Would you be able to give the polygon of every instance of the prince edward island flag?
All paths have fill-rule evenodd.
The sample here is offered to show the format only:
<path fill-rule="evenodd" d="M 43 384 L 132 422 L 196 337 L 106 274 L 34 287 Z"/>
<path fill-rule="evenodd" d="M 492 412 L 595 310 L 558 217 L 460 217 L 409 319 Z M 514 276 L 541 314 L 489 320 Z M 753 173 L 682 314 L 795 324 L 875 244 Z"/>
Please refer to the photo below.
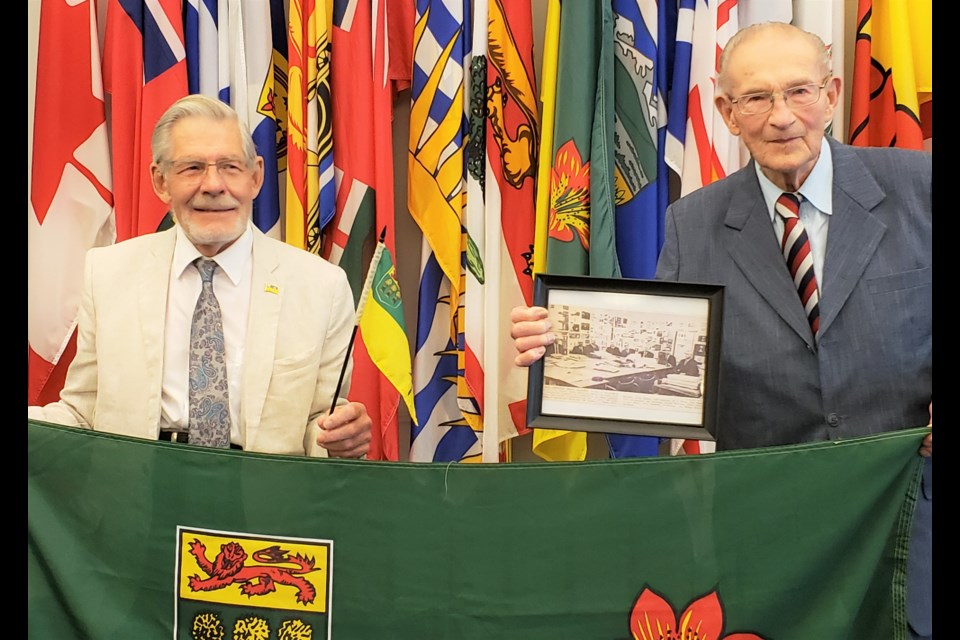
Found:
<path fill-rule="evenodd" d="M 32 639 L 159 640 L 322 640 L 906 640 L 905 569 L 907 545 L 922 467 L 918 449 L 927 427 L 849 440 L 680 457 L 474 465 L 298 458 L 128 438 L 28 421 L 28 637 Z M 503 540 L 523 540 L 537 545 L 510 545 Z"/>

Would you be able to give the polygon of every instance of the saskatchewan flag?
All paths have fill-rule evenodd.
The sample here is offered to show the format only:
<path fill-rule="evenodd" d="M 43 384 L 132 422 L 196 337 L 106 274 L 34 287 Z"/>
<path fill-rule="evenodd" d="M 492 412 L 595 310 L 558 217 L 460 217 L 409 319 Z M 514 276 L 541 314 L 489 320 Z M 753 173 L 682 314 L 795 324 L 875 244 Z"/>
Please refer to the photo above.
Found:
<path fill-rule="evenodd" d="M 367 337 L 365 343 L 371 360 L 396 389 L 404 400 L 414 424 L 416 420 L 412 383 L 410 347 L 406 335 L 399 285 L 396 279 L 396 271 L 389 249 L 381 243 L 382 253 L 377 263 L 370 290 L 361 313 L 359 324 L 362 334 Z"/>
<path fill-rule="evenodd" d="M 906 551 L 922 466 L 917 447 L 929 429 L 919 428 L 851 440 L 677 457 L 475 465 L 297 458 L 134 439 L 28 422 L 28 638 L 149 640 L 233 638 L 377 640 L 650 640 L 654 638 L 694 640 L 905 640 L 904 592 Z"/>

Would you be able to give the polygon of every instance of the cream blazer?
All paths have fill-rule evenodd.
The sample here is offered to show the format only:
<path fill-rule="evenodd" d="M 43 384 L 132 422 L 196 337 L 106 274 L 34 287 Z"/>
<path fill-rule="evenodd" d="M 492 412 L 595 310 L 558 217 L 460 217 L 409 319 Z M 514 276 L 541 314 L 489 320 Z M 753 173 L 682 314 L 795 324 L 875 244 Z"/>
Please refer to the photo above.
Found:
<path fill-rule="evenodd" d="M 253 227 L 251 299 L 241 378 L 240 420 L 245 451 L 326 457 L 326 450 L 316 444 L 316 418 L 329 410 L 354 326 L 354 299 L 344 271 L 309 252 L 269 238 Z M 168 283 L 175 243 L 175 228 L 88 251 L 87 257 L 78 320 L 77 354 L 71 364 L 58 402 L 28 409 L 28 418 L 128 436 L 157 440 L 160 420 L 164 329 Z M 346 402 L 352 362 L 338 396 L 338 405 Z"/>

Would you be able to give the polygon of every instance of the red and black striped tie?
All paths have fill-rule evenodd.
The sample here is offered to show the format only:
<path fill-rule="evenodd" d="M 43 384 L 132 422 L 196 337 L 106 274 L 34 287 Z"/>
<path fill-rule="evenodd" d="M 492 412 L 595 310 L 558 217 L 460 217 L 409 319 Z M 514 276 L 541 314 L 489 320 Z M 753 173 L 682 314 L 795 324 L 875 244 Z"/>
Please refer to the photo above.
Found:
<path fill-rule="evenodd" d="M 800 200 L 801 196 L 793 193 L 783 193 L 776 202 L 775 210 L 784 220 L 784 230 L 781 246 L 782 252 L 798 292 L 814 336 L 817 336 L 819 325 L 819 295 L 812 254 L 808 237 L 805 228 L 799 218 Z"/>

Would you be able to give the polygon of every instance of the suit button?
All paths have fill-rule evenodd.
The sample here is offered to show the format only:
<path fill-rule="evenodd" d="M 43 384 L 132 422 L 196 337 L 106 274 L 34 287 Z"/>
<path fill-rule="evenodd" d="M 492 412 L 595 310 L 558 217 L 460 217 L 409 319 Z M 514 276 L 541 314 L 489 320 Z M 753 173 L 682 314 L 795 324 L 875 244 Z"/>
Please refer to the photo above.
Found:
<path fill-rule="evenodd" d="M 827 422 L 830 427 L 837 427 L 840 425 L 841 419 L 838 415 L 834 413 L 830 413 L 827 417 Z"/>

